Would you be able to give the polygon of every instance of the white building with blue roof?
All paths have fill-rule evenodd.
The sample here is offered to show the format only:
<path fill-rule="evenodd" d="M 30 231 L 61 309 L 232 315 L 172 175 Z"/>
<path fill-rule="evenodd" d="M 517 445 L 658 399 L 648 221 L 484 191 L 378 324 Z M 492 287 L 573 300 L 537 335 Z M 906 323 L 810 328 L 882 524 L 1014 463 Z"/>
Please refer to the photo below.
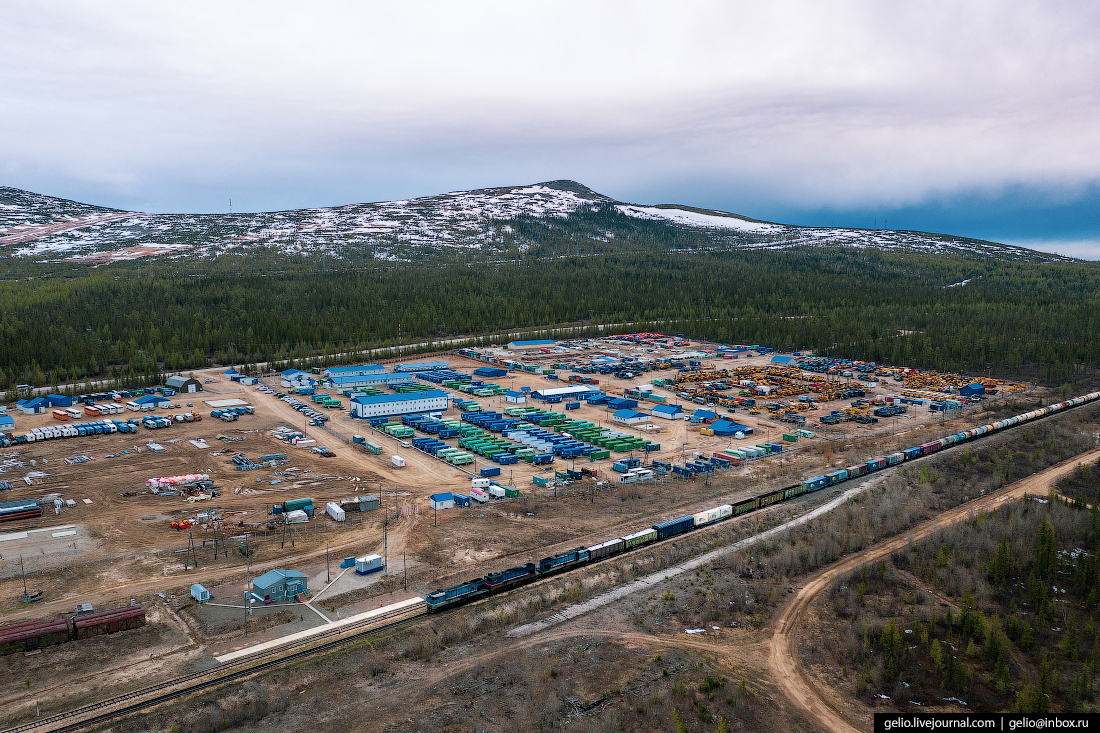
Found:
<path fill-rule="evenodd" d="M 352 398 L 350 410 L 353 417 L 364 419 L 379 417 L 387 417 L 421 413 L 445 411 L 448 407 L 448 395 L 444 390 L 434 390 L 391 395 L 358 395 Z"/>
<path fill-rule="evenodd" d="M 357 376 L 381 373 L 386 371 L 384 365 L 350 365 L 352 366 L 331 367 L 327 368 L 323 371 L 324 378 Z"/>

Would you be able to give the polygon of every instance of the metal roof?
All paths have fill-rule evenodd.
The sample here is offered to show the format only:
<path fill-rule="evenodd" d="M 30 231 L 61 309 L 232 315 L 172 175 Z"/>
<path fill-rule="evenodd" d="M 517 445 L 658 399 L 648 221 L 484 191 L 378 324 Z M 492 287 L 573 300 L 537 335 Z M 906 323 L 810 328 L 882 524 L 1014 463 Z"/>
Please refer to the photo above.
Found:
<path fill-rule="evenodd" d="M 354 366 L 330 367 L 325 369 L 326 374 L 333 376 L 338 376 L 342 374 L 353 374 L 365 372 L 384 372 L 386 368 L 382 365 L 352 365 Z"/>
<path fill-rule="evenodd" d="M 397 373 L 379 372 L 358 375 L 329 377 L 328 381 L 337 386 L 343 385 L 369 383 L 383 383 L 412 382 L 415 376 L 413 372 Z"/>
<path fill-rule="evenodd" d="M 298 571 L 285 569 L 274 569 L 260 576 L 253 581 L 253 588 L 267 588 L 287 579 L 307 579 L 306 575 Z"/>
<path fill-rule="evenodd" d="M 639 412 L 632 410 L 628 409 L 624 409 L 613 413 L 613 417 L 625 418 L 640 417 L 649 417 L 645 413 Z"/>
<path fill-rule="evenodd" d="M 455 498 L 451 492 L 443 492 L 441 493 L 434 494 L 429 497 L 431 501 L 438 502 L 452 500 Z"/>
<path fill-rule="evenodd" d="M 676 414 L 683 411 L 679 405 L 657 405 L 652 408 L 650 412 L 659 412 L 665 414 Z"/>
<path fill-rule="evenodd" d="M 533 340 L 512 341 L 511 345 L 520 347 L 553 346 L 556 342 L 550 339 L 537 339 Z"/>
<path fill-rule="evenodd" d="M 447 393 L 441 390 L 437 390 L 433 389 L 420 392 L 415 392 L 391 395 L 378 395 L 374 396 L 360 395 L 352 398 L 352 402 L 360 404 L 381 404 L 405 402 L 431 398 L 447 398 Z"/>

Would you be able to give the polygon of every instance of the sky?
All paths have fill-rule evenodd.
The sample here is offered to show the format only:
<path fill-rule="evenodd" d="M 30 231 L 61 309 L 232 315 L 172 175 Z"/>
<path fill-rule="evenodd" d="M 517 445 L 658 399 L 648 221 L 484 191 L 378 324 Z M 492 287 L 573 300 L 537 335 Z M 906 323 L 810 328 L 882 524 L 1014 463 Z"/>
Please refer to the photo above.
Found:
<path fill-rule="evenodd" d="M 272 210 L 398 199 L 466 189 L 572 179 L 619 200 L 635 203 L 682 203 L 792 224 L 913 229 L 977 237 L 1100 260 L 1100 4 L 1093 2 L 599 2 L 200 2 L 6 2 L 0 12 L 0 184 L 101 205 L 152 212 L 222 212 Z"/>

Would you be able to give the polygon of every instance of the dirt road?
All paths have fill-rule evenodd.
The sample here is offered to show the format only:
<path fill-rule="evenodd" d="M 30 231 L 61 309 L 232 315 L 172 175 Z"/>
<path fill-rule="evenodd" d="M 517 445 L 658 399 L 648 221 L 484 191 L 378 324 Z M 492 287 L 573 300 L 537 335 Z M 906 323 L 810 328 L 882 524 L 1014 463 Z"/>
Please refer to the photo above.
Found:
<path fill-rule="evenodd" d="M 833 708 L 813 687 L 799 662 L 796 652 L 796 636 L 802 617 L 814 599 L 840 576 L 887 556 L 911 542 L 923 540 L 935 532 L 965 519 L 974 512 L 993 509 L 1002 502 L 1022 498 L 1025 494 L 1045 496 L 1054 484 L 1082 463 L 1100 460 L 1100 448 L 1074 457 L 988 495 L 963 504 L 902 534 L 847 557 L 810 578 L 797 592 L 777 618 L 768 661 L 781 690 L 795 706 L 825 729 L 842 733 L 855 733 L 860 729 L 840 711 Z"/>

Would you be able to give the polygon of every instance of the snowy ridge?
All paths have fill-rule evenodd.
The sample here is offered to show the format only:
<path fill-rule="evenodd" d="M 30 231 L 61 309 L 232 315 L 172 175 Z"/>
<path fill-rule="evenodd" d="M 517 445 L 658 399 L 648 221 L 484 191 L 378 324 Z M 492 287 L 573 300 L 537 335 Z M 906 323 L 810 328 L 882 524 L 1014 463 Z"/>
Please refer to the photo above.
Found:
<path fill-rule="evenodd" d="M 68 259 L 102 262 L 149 257 L 213 258 L 227 253 L 322 254 L 338 258 L 368 258 L 391 261 L 410 261 L 449 249 L 492 252 L 523 251 L 533 244 L 532 228 L 568 227 L 568 238 L 599 245 L 647 227 L 659 242 L 662 231 L 687 230 L 697 234 L 698 248 L 783 249 L 810 246 L 840 246 L 1037 261 L 1069 259 L 991 242 L 918 232 L 802 227 L 759 221 L 729 213 L 669 205 L 647 206 L 620 203 L 572 181 L 554 181 L 531 185 L 464 191 L 406 200 L 274 212 L 194 215 L 126 212 L 0 187 L 0 254 L 48 260 Z"/>

